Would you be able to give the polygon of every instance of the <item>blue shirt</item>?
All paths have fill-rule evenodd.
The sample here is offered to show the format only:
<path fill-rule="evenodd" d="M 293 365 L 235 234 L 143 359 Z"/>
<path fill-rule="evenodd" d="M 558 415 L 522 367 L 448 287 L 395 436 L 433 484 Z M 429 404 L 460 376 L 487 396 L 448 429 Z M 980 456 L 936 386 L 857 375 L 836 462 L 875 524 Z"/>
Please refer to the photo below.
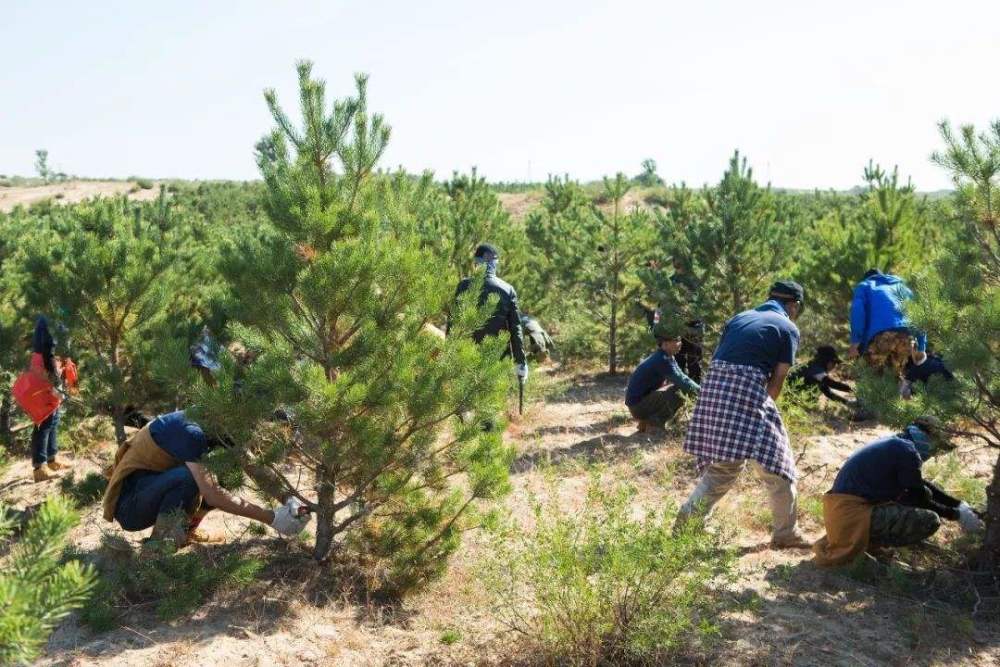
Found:
<path fill-rule="evenodd" d="M 872 442 L 857 451 L 848 458 L 836 477 L 831 492 L 858 496 L 875 503 L 897 500 L 906 489 L 923 486 L 921 470 L 922 461 L 913 443 L 897 436 L 890 436 Z"/>
<path fill-rule="evenodd" d="M 746 311 L 735 316 L 725 325 L 722 337 L 713 359 L 740 365 L 755 366 L 770 375 L 778 363 L 794 364 L 800 337 L 799 330 L 789 317 L 780 303 L 775 300 L 770 300 L 755 309 Z"/>
<path fill-rule="evenodd" d="M 176 411 L 171 413 L 160 415 L 149 424 L 150 434 L 158 446 L 176 458 L 184 462 L 197 462 L 207 450 L 207 443 L 204 433 L 199 425 L 186 419 L 184 411 Z"/>
<path fill-rule="evenodd" d="M 918 351 L 925 351 L 927 342 L 926 334 L 911 329 L 909 321 L 904 312 L 904 304 L 913 298 L 913 293 L 902 279 L 892 274 L 876 273 L 857 284 L 854 290 L 850 313 L 851 334 L 849 342 L 864 351 L 871 339 L 880 333 L 891 331 L 907 332 L 915 336 Z"/>
<path fill-rule="evenodd" d="M 634 371 L 629 379 L 626 391 L 625 404 L 630 407 L 637 405 L 646 396 L 662 387 L 667 380 L 671 382 L 687 393 L 696 393 L 701 390 L 698 385 L 681 371 L 673 356 L 669 355 L 660 348 L 641 363 Z"/>

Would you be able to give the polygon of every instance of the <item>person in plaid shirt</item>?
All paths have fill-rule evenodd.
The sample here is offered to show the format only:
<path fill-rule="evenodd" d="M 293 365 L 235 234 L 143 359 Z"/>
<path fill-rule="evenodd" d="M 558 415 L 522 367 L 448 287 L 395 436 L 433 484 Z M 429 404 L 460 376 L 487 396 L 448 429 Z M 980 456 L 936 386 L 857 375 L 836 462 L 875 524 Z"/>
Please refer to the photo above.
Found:
<path fill-rule="evenodd" d="M 679 512 L 677 520 L 679 526 L 692 519 L 703 521 L 717 502 L 728 492 L 749 460 L 767 489 L 773 516 L 772 548 L 808 548 L 812 545 L 799 532 L 796 525 L 796 471 L 787 433 L 775 403 L 795 358 L 799 342 L 799 331 L 794 322 L 803 309 L 804 289 L 793 281 L 779 281 L 772 286 L 766 302 L 757 308 L 736 315 L 727 323 L 697 400 L 684 443 L 684 451 L 695 456 L 702 478 Z"/>

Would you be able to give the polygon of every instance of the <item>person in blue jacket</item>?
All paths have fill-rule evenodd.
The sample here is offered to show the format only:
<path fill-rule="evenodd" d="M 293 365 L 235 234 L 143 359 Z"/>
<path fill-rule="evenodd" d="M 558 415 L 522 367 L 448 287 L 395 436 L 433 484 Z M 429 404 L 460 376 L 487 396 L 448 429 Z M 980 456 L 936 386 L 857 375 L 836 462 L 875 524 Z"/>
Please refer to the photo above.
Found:
<path fill-rule="evenodd" d="M 914 295 L 903 279 L 897 276 L 883 273 L 877 269 L 870 269 L 855 288 L 850 312 L 850 323 L 851 327 L 849 357 L 853 359 L 863 355 L 867 363 L 873 368 L 880 371 L 892 369 L 903 383 L 904 368 L 910 359 L 921 365 L 926 359 L 927 336 L 912 326 L 904 311 L 905 305 Z M 901 383 L 901 392 L 905 389 Z"/>
<path fill-rule="evenodd" d="M 652 427 L 663 427 L 684 403 L 681 394 L 697 395 L 701 388 L 680 369 L 675 357 L 682 347 L 681 334 L 665 323 L 655 322 L 652 330 L 656 337 L 657 349 L 638 366 L 629 378 L 626 390 L 625 403 L 633 417 L 638 420 L 639 431 L 645 431 Z"/>

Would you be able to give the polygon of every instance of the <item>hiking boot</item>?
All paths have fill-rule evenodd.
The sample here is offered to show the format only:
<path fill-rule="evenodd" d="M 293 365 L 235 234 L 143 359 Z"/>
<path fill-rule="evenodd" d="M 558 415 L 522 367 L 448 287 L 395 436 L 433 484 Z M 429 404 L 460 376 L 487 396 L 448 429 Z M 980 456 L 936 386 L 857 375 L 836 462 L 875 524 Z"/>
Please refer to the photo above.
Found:
<path fill-rule="evenodd" d="M 67 470 L 72 468 L 72 466 L 62 463 L 52 458 L 46 465 L 50 471 L 56 471 Z"/>
<path fill-rule="evenodd" d="M 207 544 L 218 544 L 226 542 L 225 536 L 219 533 L 204 530 L 199 528 L 188 530 L 186 537 L 188 542 Z"/>
<path fill-rule="evenodd" d="M 186 528 L 186 517 L 175 513 L 158 515 L 149 539 L 147 543 L 172 543 L 175 550 L 186 546 L 188 534 Z"/>
<path fill-rule="evenodd" d="M 33 479 L 35 483 L 45 482 L 50 480 L 57 479 L 58 475 L 56 474 L 45 465 L 43 465 L 33 469 Z"/>
<path fill-rule="evenodd" d="M 812 547 L 813 541 L 808 539 L 797 530 L 792 535 L 779 538 L 772 538 L 771 543 L 771 548 L 776 549 L 808 549 Z"/>

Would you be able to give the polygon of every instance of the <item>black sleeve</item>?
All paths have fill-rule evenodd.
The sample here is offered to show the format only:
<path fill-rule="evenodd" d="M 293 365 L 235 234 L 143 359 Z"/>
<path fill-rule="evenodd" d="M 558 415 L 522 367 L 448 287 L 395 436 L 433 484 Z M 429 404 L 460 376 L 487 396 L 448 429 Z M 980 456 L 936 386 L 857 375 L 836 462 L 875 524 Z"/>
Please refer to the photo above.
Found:
<path fill-rule="evenodd" d="M 924 484 L 930 493 L 934 502 L 947 507 L 956 508 L 961 504 L 960 500 L 951 496 L 938 486 L 931 482 L 925 480 Z"/>
<path fill-rule="evenodd" d="M 904 505 L 932 510 L 940 517 L 951 520 L 958 520 L 959 516 L 957 509 L 957 504 L 953 507 L 941 503 L 936 501 L 933 494 L 926 481 L 919 487 L 908 487 L 897 501 Z"/>
<path fill-rule="evenodd" d="M 850 402 L 847 398 L 835 393 L 831 389 L 839 389 L 845 385 L 829 378 L 829 376 L 825 376 L 819 383 L 820 391 L 829 399 L 841 403 L 846 404 Z M 849 387 L 846 389 L 849 391 Z"/>
<path fill-rule="evenodd" d="M 510 336 L 510 345 L 512 356 L 516 363 L 520 365 L 526 363 L 526 356 L 524 350 L 523 334 L 518 307 L 516 293 L 512 287 L 509 297 L 509 305 L 507 317 L 507 325 Z"/>
<path fill-rule="evenodd" d="M 827 379 L 830 388 L 833 389 L 844 392 L 852 392 L 853 390 L 851 386 L 845 383 L 836 380 L 828 376 Z"/>

